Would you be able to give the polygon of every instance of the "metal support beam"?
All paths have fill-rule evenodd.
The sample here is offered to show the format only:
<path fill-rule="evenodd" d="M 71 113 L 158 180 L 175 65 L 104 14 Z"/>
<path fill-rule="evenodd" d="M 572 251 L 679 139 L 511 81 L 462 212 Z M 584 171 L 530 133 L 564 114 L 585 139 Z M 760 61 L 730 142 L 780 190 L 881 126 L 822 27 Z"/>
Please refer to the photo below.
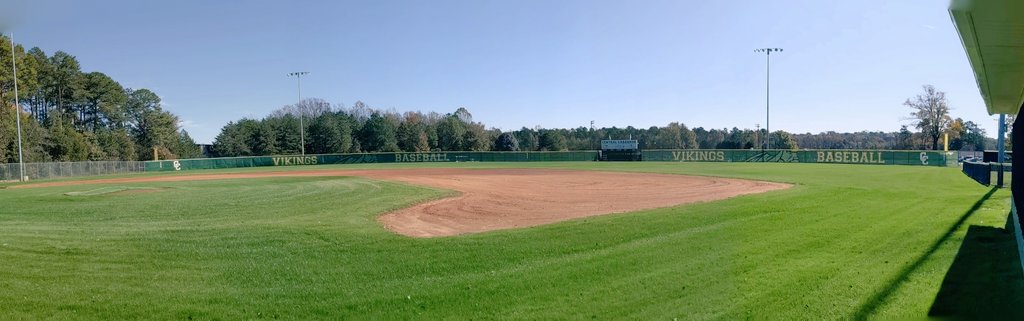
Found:
<path fill-rule="evenodd" d="M 997 142 L 998 154 L 998 158 L 999 168 L 997 176 L 997 187 L 1004 187 L 1004 174 L 1003 163 L 1005 163 L 1005 147 L 1006 125 L 1005 114 L 999 114 L 999 122 Z"/>
<path fill-rule="evenodd" d="M 1016 205 L 1018 200 L 1024 200 L 1024 179 L 1013 179 L 1020 176 L 1015 172 L 1020 168 L 1024 168 L 1024 158 L 1020 157 L 1012 157 L 1010 161 L 1012 162 L 1010 183 L 1012 194 L 1011 214 L 1015 226 L 1014 230 L 1017 240 L 1018 248 L 1023 268 L 1024 266 L 1024 240 L 1021 229 L 1022 225 L 1020 207 Z M 1024 142 L 1024 117 L 1016 117 L 1013 124 L 1013 130 L 1010 130 L 1012 142 Z M 1024 155 L 1024 143 L 1020 144 L 1016 143 L 1012 145 L 1012 150 L 1014 155 Z"/>

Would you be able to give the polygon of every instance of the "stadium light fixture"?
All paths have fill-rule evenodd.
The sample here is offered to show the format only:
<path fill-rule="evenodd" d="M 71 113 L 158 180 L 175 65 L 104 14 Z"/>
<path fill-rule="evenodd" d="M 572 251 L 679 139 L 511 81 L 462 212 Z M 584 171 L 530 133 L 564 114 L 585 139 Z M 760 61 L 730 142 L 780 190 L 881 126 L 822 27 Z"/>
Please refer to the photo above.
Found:
<path fill-rule="evenodd" d="M 23 182 L 25 178 L 24 173 L 23 151 L 22 146 L 22 137 L 20 120 L 21 114 L 19 99 L 17 76 L 15 44 L 14 39 L 14 33 L 11 31 L 10 42 L 11 40 L 12 60 L 12 66 L 14 82 L 14 90 L 15 114 L 17 130 L 18 147 L 19 169 L 19 181 Z"/>
<path fill-rule="evenodd" d="M 767 149 L 771 149 L 770 124 L 770 54 L 773 52 L 781 52 L 784 50 L 781 48 L 760 48 L 755 50 L 755 52 L 762 52 L 766 54 L 766 70 L 767 68 L 766 80 L 766 146 Z"/>
<path fill-rule="evenodd" d="M 304 140 L 304 119 L 303 121 L 304 112 L 301 103 L 302 96 L 301 95 L 301 76 L 309 74 L 309 72 L 293 72 L 288 74 L 289 77 L 293 76 L 297 78 L 297 85 L 298 99 L 295 107 L 299 110 L 300 128 L 300 149 L 303 156 L 305 155 L 304 149 L 305 145 Z"/>
<path fill-rule="evenodd" d="M 762 153 L 762 158 L 763 156 L 764 148 L 765 146 L 763 142 L 763 137 L 760 133 L 760 124 L 756 122 L 755 127 L 755 139 L 759 145 L 761 149 Z"/>

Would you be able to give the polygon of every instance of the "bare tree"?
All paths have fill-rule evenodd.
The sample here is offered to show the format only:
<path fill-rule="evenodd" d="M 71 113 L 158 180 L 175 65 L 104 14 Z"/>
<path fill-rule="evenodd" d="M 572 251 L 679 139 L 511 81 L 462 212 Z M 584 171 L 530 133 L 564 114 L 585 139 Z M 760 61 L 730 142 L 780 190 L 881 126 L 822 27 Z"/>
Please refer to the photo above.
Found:
<path fill-rule="evenodd" d="M 373 109 L 361 101 L 357 101 L 352 105 L 354 106 L 344 111 L 360 122 L 364 122 L 368 120 L 374 111 Z"/>
<path fill-rule="evenodd" d="M 271 112 L 269 117 L 274 118 L 280 118 L 289 115 L 298 117 L 300 110 L 305 118 L 315 118 L 323 114 L 333 112 L 331 104 L 324 100 L 319 98 L 308 98 L 302 100 L 297 104 L 287 105 Z"/>
<path fill-rule="evenodd" d="M 911 116 L 916 122 L 916 127 L 922 131 L 922 134 L 931 139 L 932 146 L 932 150 L 938 150 L 938 146 L 939 139 L 951 122 L 949 114 L 950 109 L 944 92 L 938 91 L 931 85 L 923 85 L 924 93 L 918 95 L 912 99 L 907 99 L 903 104 L 913 109 Z"/>

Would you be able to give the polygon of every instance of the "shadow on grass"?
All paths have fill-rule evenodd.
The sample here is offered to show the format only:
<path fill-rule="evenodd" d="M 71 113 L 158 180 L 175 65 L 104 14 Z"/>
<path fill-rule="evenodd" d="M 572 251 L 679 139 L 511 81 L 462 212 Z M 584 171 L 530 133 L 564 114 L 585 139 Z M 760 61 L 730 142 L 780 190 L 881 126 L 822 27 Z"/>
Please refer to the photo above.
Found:
<path fill-rule="evenodd" d="M 888 285 L 862 304 L 854 315 L 854 319 L 859 320 L 865 320 L 893 294 L 898 288 L 901 283 L 907 280 L 910 274 L 918 268 L 926 261 L 928 257 L 935 253 L 941 245 L 953 235 L 975 211 L 976 212 L 999 188 L 992 188 L 983 196 L 956 221 L 943 235 L 930 245 L 928 249 L 920 256 L 911 263 L 906 266 L 890 281 Z M 1010 234 L 1011 238 L 1015 236 Z"/>
<path fill-rule="evenodd" d="M 1006 320 L 1024 320 L 1024 273 L 1020 265 L 1013 228 L 1012 216 L 1008 216 L 1005 228 L 970 226 L 958 253 L 943 282 L 929 313 L 932 317 L 949 317 L 969 319 Z"/>

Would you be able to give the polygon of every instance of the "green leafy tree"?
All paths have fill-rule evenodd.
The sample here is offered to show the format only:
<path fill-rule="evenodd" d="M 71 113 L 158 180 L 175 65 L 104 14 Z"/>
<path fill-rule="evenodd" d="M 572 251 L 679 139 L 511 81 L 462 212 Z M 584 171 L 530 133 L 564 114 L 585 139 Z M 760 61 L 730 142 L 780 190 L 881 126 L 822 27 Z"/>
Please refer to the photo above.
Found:
<path fill-rule="evenodd" d="M 10 38 L 0 35 L 0 101 L 2 101 L 4 106 L 9 106 L 14 99 L 14 80 L 13 71 L 10 67 L 12 64 L 12 60 L 16 60 L 16 55 L 11 51 Z"/>
<path fill-rule="evenodd" d="M 391 152 L 400 151 L 395 134 L 396 125 L 390 119 L 378 113 L 373 113 L 364 125 L 360 134 L 362 146 L 365 151 L 374 152 Z"/>
<path fill-rule="evenodd" d="M 82 75 L 82 88 L 76 92 L 76 100 L 83 103 L 84 127 L 93 131 L 112 124 L 119 125 L 127 118 L 123 107 L 127 100 L 124 88 L 118 83 L 103 73 L 93 72 Z"/>
<path fill-rule="evenodd" d="M 74 103 L 75 99 L 75 91 L 81 87 L 81 81 L 82 75 L 79 63 L 75 57 L 63 51 L 57 51 L 53 56 L 49 58 L 49 63 L 52 67 L 52 74 L 49 80 L 53 90 L 51 100 L 56 102 L 56 111 L 61 119 L 68 118 L 74 120 L 77 113 Z M 65 124 L 65 122 L 60 122 L 60 124 Z"/>
<path fill-rule="evenodd" d="M 147 89 L 140 89 L 136 90 L 130 89 L 126 89 L 126 101 L 123 110 L 125 117 L 125 124 L 122 124 L 123 127 L 135 128 L 139 126 L 139 123 L 143 121 L 143 114 L 148 110 L 159 108 L 162 100 L 153 92 Z"/>
<path fill-rule="evenodd" d="M 776 131 L 771 133 L 772 149 L 796 150 L 800 149 L 799 148 L 798 143 L 793 137 L 790 133 L 783 131 Z"/>
<path fill-rule="evenodd" d="M 262 120 L 269 125 L 274 135 L 275 149 L 277 153 L 288 155 L 301 153 L 301 143 L 302 139 L 300 131 L 300 122 L 298 118 L 290 114 L 280 117 L 272 117 Z"/>
<path fill-rule="evenodd" d="M 429 143 L 424 141 L 427 137 L 426 135 L 427 125 L 422 114 L 415 112 L 408 112 L 403 115 L 402 120 L 397 129 L 396 137 L 400 150 L 410 152 L 430 151 Z"/>
<path fill-rule="evenodd" d="M 539 139 L 539 135 L 535 130 L 528 128 L 524 127 L 519 130 L 513 133 L 520 145 L 520 149 L 526 151 L 535 151 L 540 149 Z"/>
<path fill-rule="evenodd" d="M 496 140 L 494 144 L 495 150 L 500 151 L 519 151 L 519 142 L 513 134 L 509 132 L 506 132 L 499 135 Z"/>
<path fill-rule="evenodd" d="M 138 158 L 138 154 L 135 148 L 135 144 L 132 138 L 126 129 L 122 128 L 115 129 L 103 128 L 96 132 L 96 136 L 98 144 L 108 160 L 130 160 Z"/>
<path fill-rule="evenodd" d="M 58 161 L 81 161 L 88 160 L 89 156 L 90 148 L 86 139 L 83 134 L 77 131 L 69 123 L 61 126 L 50 126 L 49 131 L 47 144 L 47 150 L 53 160 Z"/>
<path fill-rule="evenodd" d="M 473 123 L 473 117 L 471 113 L 465 108 L 463 107 L 459 107 L 453 114 L 454 116 L 464 123 Z"/>
<path fill-rule="evenodd" d="M 653 140 L 652 148 L 663 149 L 679 149 L 688 148 L 687 144 L 688 142 L 683 139 L 694 139 L 692 132 L 688 130 L 685 126 L 677 122 L 673 122 L 662 128 L 653 128 L 649 130 L 655 133 Z"/>
<path fill-rule="evenodd" d="M 466 129 L 463 140 L 464 144 L 462 150 L 477 151 L 486 151 L 490 150 L 495 137 L 492 137 L 491 133 L 485 130 L 483 125 L 478 123 L 468 123 L 465 127 Z"/>
<path fill-rule="evenodd" d="M 895 149 L 900 150 L 906 150 L 913 149 L 914 144 L 913 141 L 913 134 L 906 125 L 902 125 L 900 131 L 896 135 L 896 145 Z"/>
<path fill-rule="evenodd" d="M 176 155 L 180 159 L 198 158 L 202 156 L 202 152 L 200 148 L 190 136 L 187 131 L 182 129 L 176 133 L 174 141 L 169 148 L 172 154 Z"/>
<path fill-rule="evenodd" d="M 962 144 L 961 148 L 966 150 L 981 151 L 985 150 L 986 146 L 985 142 L 986 136 L 985 130 L 972 121 L 964 122 L 964 131 L 960 136 L 960 140 Z"/>
<path fill-rule="evenodd" d="M 755 139 L 754 131 L 747 129 L 742 130 L 738 128 L 734 127 L 717 147 L 723 149 L 751 149 L 759 146 Z M 773 140 L 771 147 L 774 149 L 778 147 Z"/>
<path fill-rule="evenodd" d="M 688 149 L 695 149 L 699 147 L 697 142 L 695 133 L 686 126 L 685 124 L 679 123 L 680 131 L 680 136 L 682 143 L 681 148 Z"/>
<path fill-rule="evenodd" d="M 177 126 L 178 120 L 176 116 L 159 108 L 153 108 L 142 113 L 140 121 L 135 129 L 135 138 L 140 160 L 152 159 L 152 151 L 156 149 L 161 152 L 166 151 L 167 153 L 160 156 L 164 159 L 173 159 L 177 157 L 170 148 L 176 143 L 177 137 Z"/>
<path fill-rule="evenodd" d="M 149 90 L 126 90 L 114 80 L 100 72 L 82 73 L 78 60 L 69 53 L 59 51 L 48 57 L 39 47 L 26 51 L 19 44 L 12 53 L 8 38 L 0 36 L 0 63 L 8 67 L 13 59 L 18 65 L 19 104 L 22 108 L 22 143 L 26 161 L 63 161 L 133 159 L 151 159 L 153 147 L 158 147 L 164 155 L 187 154 L 193 146 L 185 146 L 177 127 L 177 117 L 161 109 L 159 97 Z M 0 107 L 10 107 L 13 102 L 13 71 L 7 68 L 0 68 Z M 0 123 L 0 156 L 10 162 L 10 149 L 17 151 L 15 135 L 8 135 L 8 126 Z M 10 115 L 0 113 L 0 118 L 13 119 L 15 114 L 12 106 Z"/>
<path fill-rule="evenodd" d="M 430 151 L 431 149 L 429 142 L 430 141 L 427 133 L 422 131 L 419 135 L 419 137 L 416 148 L 416 151 Z"/>
<path fill-rule="evenodd" d="M 38 75 L 38 71 L 33 62 L 33 57 L 25 52 L 21 45 L 16 45 L 12 53 L 10 39 L 1 35 L 0 36 L 0 67 L 0 99 L 1 105 L 7 105 L 14 102 L 14 73 L 12 68 L 10 68 L 13 60 L 17 63 L 18 69 L 17 80 L 22 102 L 24 101 L 27 93 L 36 91 L 39 86 Z M 29 111 L 31 109 L 23 106 L 23 110 Z"/>
<path fill-rule="evenodd" d="M 248 148 L 248 154 L 242 154 L 246 156 L 262 156 L 277 154 L 277 145 L 275 140 L 276 136 L 274 132 L 274 128 L 266 121 L 259 121 L 251 119 L 242 119 L 239 123 L 244 142 Z"/>
<path fill-rule="evenodd" d="M 331 114 L 324 114 L 312 120 L 309 129 L 309 136 L 307 152 L 317 154 L 340 153 L 346 151 L 342 144 L 342 134 L 339 127 L 339 123 Z"/>
<path fill-rule="evenodd" d="M 950 150 L 962 150 L 963 146 L 963 142 L 962 137 L 966 132 L 965 126 L 965 122 L 960 118 L 956 118 L 951 121 L 948 127 L 945 132 L 949 139 L 948 144 Z"/>
<path fill-rule="evenodd" d="M 117 125 L 113 126 L 126 128 L 135 141 L 136 160 L 153 160 L 153 153 L 155 149 L 162 159 L 171 159 L 179 157 L 174 154 L 174 146 L 178 144 L 178 117 L 162 109 L 160 97 L 148 89 L 129 90 L 126 93 L 126 99 L 123 106 L 124 122 L 121 127 Z"/>
<path fill-rule="evenodd" d="M 44 123 L 47 119 L 50 103 L 47 99 L 53 72 L 47 56 L 40 48 L 34 47 L 28 51 L 23 64 L 32 74 L 28 75 L 27 83 L 30 85 L 23 87 L 27 97 L 22 100 L 28 104 L 27 109 L 39 123 Z M 19 81 L 19 89 L 21 89 L 21 82 Z M 19 70 L 19 74 L 23 73 Z"/>
<path fill-rule="evenodd" d="M 108 159 L 108 155 L 100 145 L 100 143 L 96 133 L 89 131 L 85 131 L 81 133 L 86 142 L 86 148 L 88 149 L 88 153 L 87 160 L 92 161 L 100 161 Z"/>
<path fill-rule="evenodd" d="M 22 125 L 22 132 L 21 130 L 22 141 L 23 157 L 26 162 L 37 162 L 50 160 L 47 150 L 43 149 L 46 142 L 47 134 L 46 129 L 41 126 L 27 113 L 20 113 Z M 16 109 L 11 106 L 2 106 L 0 109 L 0 163 L 6 162 L 11 163 L 18 161 L 17 133 L 16 120 Z"/>
<path fill-rule="evenodd" d="M 222 128 L 220 133 L 215 138 L 211 148 L 211 155 L 218 157 L 232 157 L 244 155 L 251 155 L 251 151 L 246 141 L 247 134 L 239 123 L 234 122 L 230 122 Z"/>
<path fill-rule="evenodd" d="M 544 151 L 560 151 L 567 150 L 567 147 L 565 137 L 557 131 L 550 130 L 546 130 L 541 133 L 539 141 L 540 149 Z"/>
<path fill-rule="evenodd" d="M 437 125 L 436 128 L 438 139 L 438 149 L 445 151 L 457 151 L 464 150 L 466 132 L 465 123 L 457 117 L 453 115 L 448 115 L 441 120 Z"/>

